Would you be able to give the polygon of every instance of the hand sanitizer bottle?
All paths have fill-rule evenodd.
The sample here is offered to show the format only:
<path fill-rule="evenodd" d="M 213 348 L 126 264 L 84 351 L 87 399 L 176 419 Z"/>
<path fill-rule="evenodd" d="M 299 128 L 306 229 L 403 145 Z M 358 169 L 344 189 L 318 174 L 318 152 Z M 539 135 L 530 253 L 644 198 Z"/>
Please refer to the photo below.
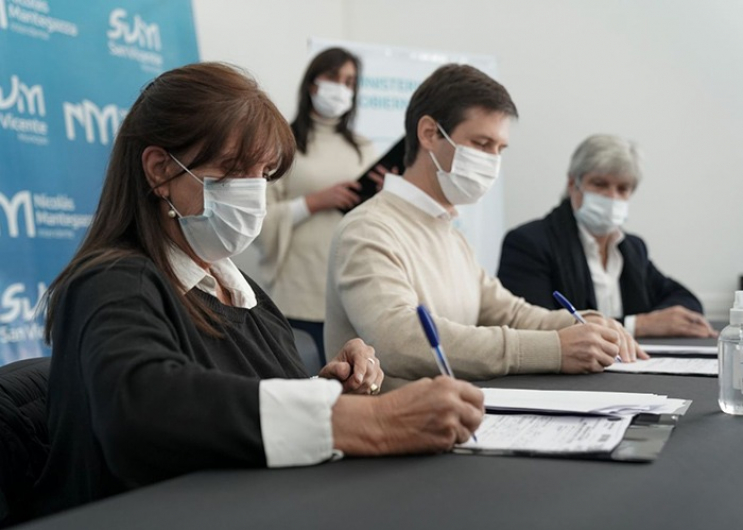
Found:
<path fill-rule="evenodd" d="M 730 325 L 724 328 L 719 336 L 718 345 L 719 379 L 719 405 L 723 412 L 735 415 L 743 415 L 743 291 L 735 291 L 734 307 L 730 311 Z"/>

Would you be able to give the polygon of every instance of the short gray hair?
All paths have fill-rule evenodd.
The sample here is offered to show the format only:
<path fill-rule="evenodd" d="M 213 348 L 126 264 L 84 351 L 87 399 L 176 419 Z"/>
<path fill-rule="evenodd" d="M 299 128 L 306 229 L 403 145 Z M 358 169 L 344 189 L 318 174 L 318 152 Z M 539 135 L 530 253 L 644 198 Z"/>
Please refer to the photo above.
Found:
<path fill-rule="evenodd" d="M 576 184 L 580 184 L 582 177 L 588 174 L 627 176 L 633 180 L 633 189 L 637 188 L 642 177 L 641 160 L 641 155 L 637 146 L 634 142 L 617 136 L 605 134 L 595 134 L 584 140 L 577 148 L 572 156 L 568 172 L 568 176 L 574 179 Z"/>

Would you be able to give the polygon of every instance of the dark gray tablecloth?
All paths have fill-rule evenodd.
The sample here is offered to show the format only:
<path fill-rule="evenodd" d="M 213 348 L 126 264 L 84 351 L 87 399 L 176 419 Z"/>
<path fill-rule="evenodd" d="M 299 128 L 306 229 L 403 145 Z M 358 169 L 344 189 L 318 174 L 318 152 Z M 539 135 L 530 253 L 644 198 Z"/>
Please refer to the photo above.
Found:
<path fill-rule="evenodd" d="M 717 378 L 615 374 L 607 373 L 588 376 L 512 376 L 492 382 L 499 387 L 652 392 L 695 400 L 687 415 L 682 418 L 657 461 L 643 464 L 537 458 L 451 455 L 346 460 L 309 468 L 274 470 L 234 470 L 190 475 L 81 508 L 29 525 L 29 529 L 135 528 L 142 529 L 346 528 L 355 530 L 520 528 L 531 529 L 730 529 L 743 527 L 743 419 L 722 414 L 717 407 Z"/>

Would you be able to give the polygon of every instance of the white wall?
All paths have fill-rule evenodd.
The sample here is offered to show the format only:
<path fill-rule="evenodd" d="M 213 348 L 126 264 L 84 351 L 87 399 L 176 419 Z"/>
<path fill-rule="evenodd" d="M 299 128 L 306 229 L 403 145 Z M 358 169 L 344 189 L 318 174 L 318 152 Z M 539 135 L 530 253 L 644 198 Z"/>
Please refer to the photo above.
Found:
<path fill-rule="evenodd" d="M 192 0 L 201 59 L 205 61 L 225 61 L 247 68 L 258 80 L 284 114 L 290 119 L 295 111 L 299 83 L 307 63 L 307 41 L 310 36 L 330 38 L 343 38 L 344 0 Z"/>
<path fill-rule="evenodd" d="M 276 0 L 272 2 L 193 0 L 203 60 L 226 60 L 249 67 L 285 113 L 293 113 L 296 89 L 306 61 L 305 38 L 316 36 L 498 56 L 501 78 L 519 107 L 521 118 L 512 135 L 511 145 L 504 159 L 506 224 L 511 227 L 544 214 L 557 203 L 565 182 L 565 172 L 572 149 L 588 134 L 605 131 L 638 140 L 645 153 L 646 177 L 631 205 L 631 217 L 627 228 L 644 236 L 656 265 L 698 293 L 712 318 L 724 317 L 743 267 L 743 169 L 743 2 L 730 0 L 528 0 L 373 0 Z"/>

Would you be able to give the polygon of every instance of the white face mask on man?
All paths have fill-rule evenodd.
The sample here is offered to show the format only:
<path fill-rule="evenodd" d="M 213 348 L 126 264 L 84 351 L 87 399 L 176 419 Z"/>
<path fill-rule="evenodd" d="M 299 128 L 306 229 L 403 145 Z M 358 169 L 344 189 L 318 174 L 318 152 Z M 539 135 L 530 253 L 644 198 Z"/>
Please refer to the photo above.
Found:
<path fill-rule="evenodd" d="M 581 206 L 575 213 L 576 220 L 581 224 L 592 234 L 598 236 L 604 236 L 612 232 L 622 226 L 626 221 L 628 217 L 629 207 L 629 201 L 620 199 L 614 199 L 592 192 L 583 192 L 583 200 Z"/>
<path fill-rule="evenodd" d="M 351 109 L 353 104 L 354 91 L 345 85 L 339 83 L 323 80 L 318 80 L 314 83 L 317 85 L 317 92 L 311 95 L 312 104 L 315 111 L 323 117 L 332 119 L 340 117 Z"/>
<path fill-rule="evenodd" d="M 239 254 L 246 250 L 259 234 L 266 214 L 266 180 L 262 178 L 198 178 L 171 154 L 171 158 L 192 177 L 204 185 L 203 195 L 204 209 L 202 214 L 183 217 L 169 200 L 166 200 L 178 217 L 184 235 L 195 254 L 205 262 L 210 263 Z"/>
<path fill-rule="evenodd" d="M 453 205 L 474 204 L 483 197 L 496 181 L 499 175 L 501 160 L 501 155 L 488 153 L 466 146 L 455 144 L 441 126 L 437 123 L 438 128 L 446 139 L 455 149 L 450 172 L 444 171 L 433 153 L 428 151 L 437 169 L 437 177 L 443 193 L 447 200 Z"/>

